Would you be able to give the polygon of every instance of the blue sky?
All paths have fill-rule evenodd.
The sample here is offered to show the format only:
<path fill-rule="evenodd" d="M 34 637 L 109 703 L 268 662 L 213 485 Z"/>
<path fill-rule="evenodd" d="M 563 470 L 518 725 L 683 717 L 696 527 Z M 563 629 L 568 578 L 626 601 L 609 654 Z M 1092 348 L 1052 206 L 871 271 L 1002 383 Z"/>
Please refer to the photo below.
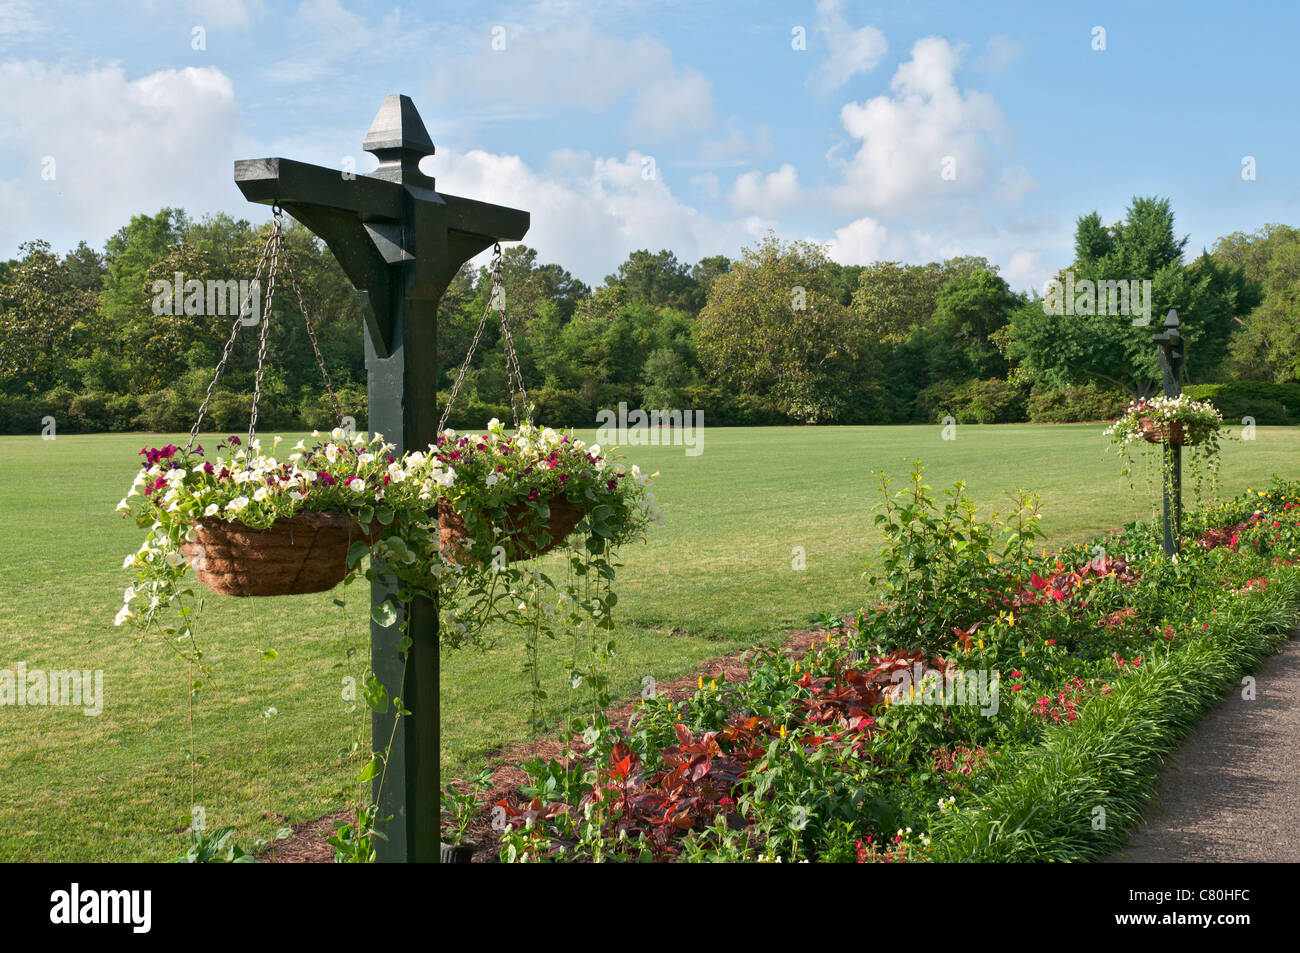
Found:
<path fill-rule="evenodd" d="M 358 145 L 385 94 L 411 94 L 439 150 L 424 166 L 442 190 L 528 209 L 534 223 L 527 242 L 589 283 L 599 283 L 632 249 L 668 247 L 687 262 L 718 252 L 734 255 L 767 234 L 818 241 L 845 264 L 986 254 L 1016 288 L 1036 287 L 1069 262 L 1074 219 L 1095 208 L 1113 222 L 1134 194 L 1167 195 L 1195 251 L 1226 233 L 1275 221 L 1300 223 L 1300 128 L 1295 120 L 1297 4 L 1053 3 L 665 2 L 393 3 L 358 0 L 124 0 L 94 3 L 0 0 L 0 256 L 12 256 L 21 241 L 42 237 L 64 251 L 83 238 L 98 246 L 132 215 L 178 204 L 194 215 L 221 210 L 261 221 L 267 212 L 244 204 L 230 177 L 232 160 L 274 154 L 366 172 L 375 162 Z M 1241 176 L 1245 157 L 1254 157 L 1255 179 Z"/>

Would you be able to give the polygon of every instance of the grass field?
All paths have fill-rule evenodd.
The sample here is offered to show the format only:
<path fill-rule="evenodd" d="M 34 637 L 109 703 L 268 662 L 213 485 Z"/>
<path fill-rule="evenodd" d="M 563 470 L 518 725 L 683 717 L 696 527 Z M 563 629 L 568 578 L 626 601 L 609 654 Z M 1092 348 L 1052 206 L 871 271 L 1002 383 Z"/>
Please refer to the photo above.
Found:
<path fill-rule="evenodd" d="M 212 597 L 200 622 L 200 637 L 214 675 L 195 707 L 193 751 L 201 760 L 191 794 L 186 668 L 156 636 L 139 643 L 111 622 L 129 578 L 121 559 L 139 545 L 140 532 L 112 512 L 133 477 L 137 449 L 166 442 L 161 435 L 106 436 L 0 437 L 0 668 L 103 670 L 105 701 L 100 717 L 61 707 L 0 707 L 0 860 L 159 860 L 179 853 L 192 804 L 204 807 L 209 827 L 235 823 L 244 839 L 339 809 L 356 769 L 338 753 L 362 731 L 363 721 L 341 698 L 341 679 L 361 672 L 367 648 L 367 598 L 361 588 L 314 596 L 245 600 Z M 646 674 L 662 681 L 683 674 L 704 659 L 735 652 L 786 627 L 804 626 L 813 611 L 852 609 L 864 599 L 860 573 L 879 545 L 871 520 L 878 497 L 872 472 L 883 468 L 899 479 L 913 457 L 925 460 L 930 485 L 941 488 L 963 478 L 976 499 L 995 505 L 1002 491 L 1022 487 L 1041 494 L 1050 544 L 1074 540 L 1152 513 L 1156 501 L 1130 492 L 1096 425 L 959 427 L 955 440 L 942 441 L 940 427 L 709 429 L 701 456 L 687 457 L 680 447 L 628 447 L 628 458 L 661 475 L 654 489 L 666 518 L 645 543 L 623 551 L 617 694 L 628 695 Z M 528 705 L 518 645 L 507 644 L 486 653 L 466 651 L 443 657 L 444 770 L 461 772 L 523 735 Z M 1300 459 L 1300 429 L 1260 428 L 1257 440 L 1224 445 L 1222 492 L 1262 485 L 1273 472 L 1295 476 Z M 563 648 L 543 645 L 546 683 L 559 686 Z M 790 568 L 795 546 L 806 549 L 806 571 Z"/>

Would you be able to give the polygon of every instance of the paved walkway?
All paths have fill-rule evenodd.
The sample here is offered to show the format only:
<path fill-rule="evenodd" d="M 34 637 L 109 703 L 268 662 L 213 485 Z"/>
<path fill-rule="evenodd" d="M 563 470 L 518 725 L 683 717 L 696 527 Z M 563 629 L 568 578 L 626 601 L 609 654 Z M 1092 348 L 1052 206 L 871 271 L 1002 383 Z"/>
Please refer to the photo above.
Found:
<path fill-rule="evenodd" d="M 1127 846 L 1111 859 L 1118 862 L 1300 862 L 1300 636 L 1298 632 L 1280 653 L 1268 659 L 1256 674 L 1256 699 L 1245 702 L 1238 687 L 1194 729 L 1182 748 L 1165 763 L 1154 802 L 1143 825 L 1132 835 Z"/>

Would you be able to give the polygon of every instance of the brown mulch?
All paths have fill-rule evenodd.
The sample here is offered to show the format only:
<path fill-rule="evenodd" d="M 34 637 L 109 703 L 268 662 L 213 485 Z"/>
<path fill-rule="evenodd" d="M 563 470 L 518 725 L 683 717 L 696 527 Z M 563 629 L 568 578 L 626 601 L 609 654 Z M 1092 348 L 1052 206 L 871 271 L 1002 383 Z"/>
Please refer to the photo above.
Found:
<path fill-rule="evenodd" d="M 497 833 L 491 829 L 491 805 L 502 798 L 515 795 L 521 785 L 529 782 L 530 776 L 518 766 L 537 758 L 544 760 L 561 759 L 563 744 L 557 737 L 545 737 L 512 745 L 493 754 L 488 760 L 496 765 L 491 772 L 492 785 L 482 800 L 485 806 L 471 823 L 467 832 L 467 839 L 482 846 L 496 843 Z M 354 810 L 345 810 L 294 827 L 294 834 L 257 855 L 258 861 L 284 863 L 328 863 L 333 861 L 334 848 L 326 842 L 338 821 L 352 822 L 356 818 Z M 697 690 L 699 679 L 719 679 L 728 683 L 743 681 L 748 673 L 747 662 L 754 652 L 752 648 L 737 654 L 706 661 L 696 670 L 677 679 L 656 685 L 657 695 L 670 697 L 674 702 L 688 698 Z M 806 652 L 811 642 L 821 643 L 826 637 L 825 630 L 802 629 L 786 631 L 781 648 L 788 655 Z M 641 699 L 634 695 L 606 712 L 611 724 L 625 727 Z M 472 857 L 475 863 L 497 862 L 496 850 L 479 848 Z M 574 747 L 582 748 L 580 740 Z"/>

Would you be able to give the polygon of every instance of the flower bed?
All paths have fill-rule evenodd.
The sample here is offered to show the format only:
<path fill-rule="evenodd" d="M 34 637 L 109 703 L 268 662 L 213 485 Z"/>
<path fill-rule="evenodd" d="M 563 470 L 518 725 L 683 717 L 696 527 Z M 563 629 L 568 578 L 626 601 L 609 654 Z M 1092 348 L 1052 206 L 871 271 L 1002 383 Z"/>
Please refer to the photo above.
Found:
<path fill-rule="evenodd" d="M 644 699 L 628 727 L 588 733 L 589 750 L 525 766 L 533 779 L 514 797 L 497 802 L 507 824 L 497 848 L 503 860 L 862 861 L 1081 859 L 1112 851 L 1137 818 L 1161 758 L 1231 681 L 1279 643 L 1300 612 L 1300 572 L 1291 565 L 1300 485 L 1288 484 L 1192 515 L 1202 540 L 1248 516 L 1261 527 L 1259 545 L 1191 544 L 1176 561 L 1165 558 L 1151 529 L 1140 526 L 1052 554 L 1026 552 L 1037 512 L 1023 496 L 1007 524 L 976 524 L 959 487 L 943 505 L 930 500 L 918 475 L 886 512 L 886 602 L 832 628 L 799 659 L 766 648 L 755 655 L 746 680 L 735 684 L 701 683 L 689 700 Z M 944 549 L 965 551 L 974 544 L 979 560 L 939 557 Z M 963 586 L 940 601 L 932 593 Z"/>

